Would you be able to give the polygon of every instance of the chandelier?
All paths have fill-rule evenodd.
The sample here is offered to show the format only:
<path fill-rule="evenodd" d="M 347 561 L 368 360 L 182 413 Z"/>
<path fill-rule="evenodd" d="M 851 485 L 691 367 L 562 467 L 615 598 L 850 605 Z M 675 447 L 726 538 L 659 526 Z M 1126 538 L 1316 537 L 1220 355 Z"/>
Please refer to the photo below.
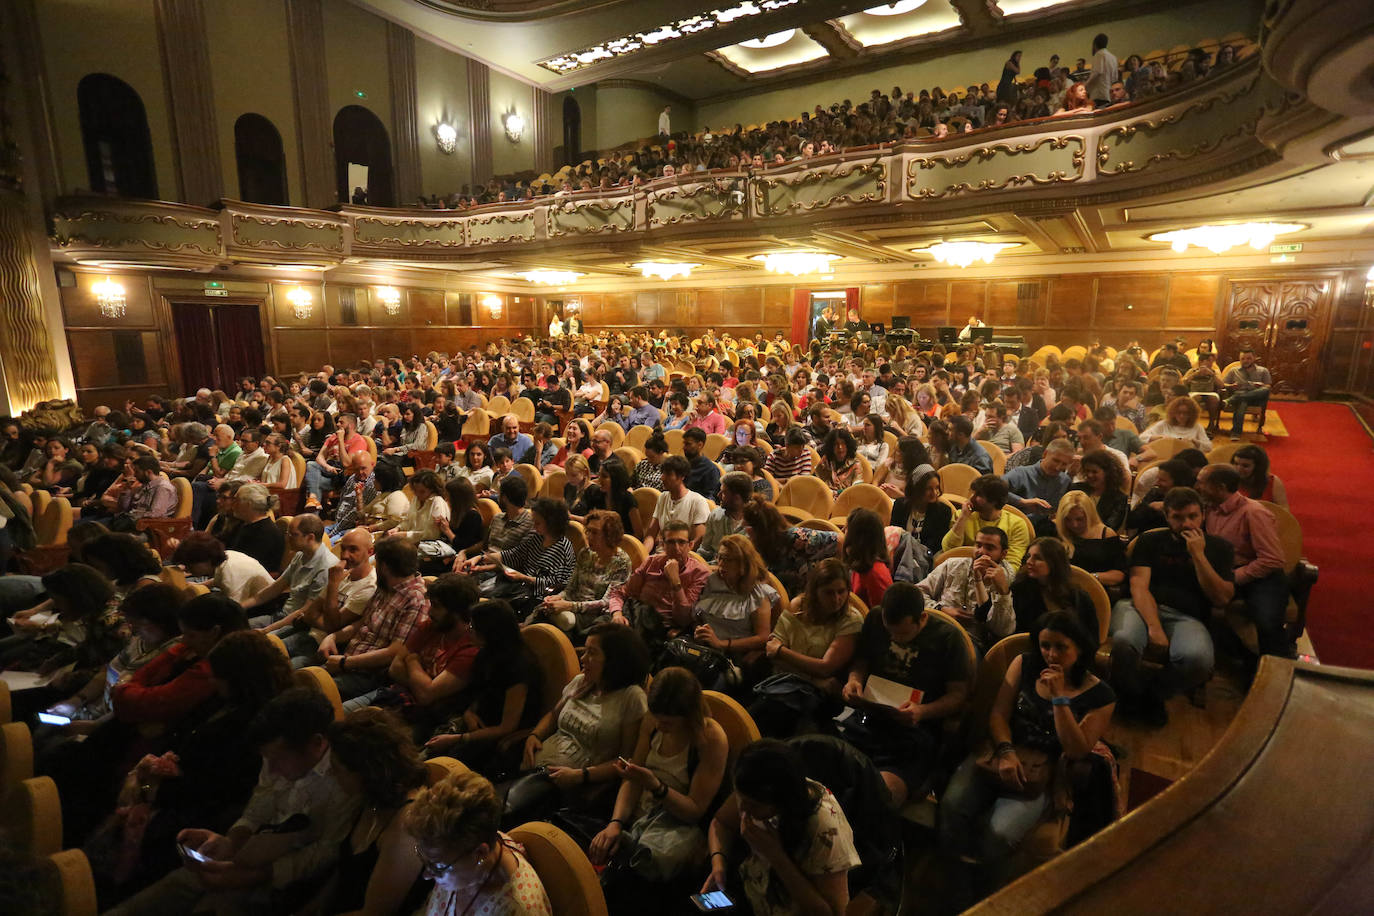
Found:
<path fill-rule="evenodd" d="M 988 264 L 992 264 L 999 251 L 1015 246 L 1009 243 L 966 242 L 942 242 L 932 245 L 926 249 L 936 260 L 949 265 L 965 268 L 980 260 Z"/>
<path fill-rule="evenodd" d="M 771 272 L 796 276 L 813 273 L 829 273 L 831 262 L 838 259 L 838 255 L 809 251 L 785 251 L 783 252 L 773 252 L 754 256 L 752 260 L 761 261 L 766 269 Z"/>
<path fill-rule="evenodd" d="M 503 310 L 503 301 L 501 297 L 493 294 L 488 294 L 482 300 L 483 305 L 487 308 L 489 313 L 494 320 L 500 320 Z"/>
<path fill-rule="evenodd" d="M 440 151 L 445 154 L 452 154 L 456 149 L 458 135 L 456 127 L 446 122 L 441 122 L 434 127 L 437 145 Z"/>
<path fill-rule="evenodd" d="M 313 298 L 311 293 L 303 287 L 297 286 L 288 291 L 287 298 L 293 308 L 294 317 L 299 320 L 305 320 L 310 318 L 313 312 Z"/>
<path fill-rule="evenodd" d="M 530 283 L 546 285 L 564 285 L 573 282 L 584 275 L 583 274 L 571 271 L 544 269 L 537 269 L 517 274 Z"/>
<path fill-rule="evenodd" d="M 631 266 L 641 271 L 644 278 L 657 277 L 662 280 L 666 281 L 678 276 L 689 277 L 693 269 L 701 265 L 694 263 L 672 263 L 645 261 L 636 263 Z"/>
<path fill-rule="evenodd" d="M 1147 237 L 1153 241 L 1170 242 L 1174 251 L 1180 253 L 1186 252 L 1190 245 L 1208 249 L 1216 255 L 1235 247 L 1247 244 L 1256 251 L 1261 251 L 1270 246 L 1276 236 L 1306 229 L 1303 224 L 1266 222 L 1259 223 L 1248 222 L 1238 224 L 1208 225 L 1151 234 Z"/>
<path fill-rule="evenodd" d="M 107 276 L 103 281 L 95 283 L 92 290 L 96 297 L 98 303 L 101 316 L 107 318 L 123 318 L 127 313 L 125 292 L 122 286 L 114 282 Z"/>
<path fill-rule="evenodd" d="M 393 287 L 385 286 L 377 289 L 376 292 L 377 298 L 382 302 L 388 315 L 395 316 L 400 314 L 401 310 L 401 306 L 400 302 L 401 296 L 399 291 Z"/>

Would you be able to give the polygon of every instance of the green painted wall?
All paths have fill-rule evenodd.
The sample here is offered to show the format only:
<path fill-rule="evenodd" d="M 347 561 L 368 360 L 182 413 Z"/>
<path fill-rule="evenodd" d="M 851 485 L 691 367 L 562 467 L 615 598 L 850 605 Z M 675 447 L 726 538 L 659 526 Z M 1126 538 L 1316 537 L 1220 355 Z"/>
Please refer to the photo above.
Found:
<path fill-rule="evenodd" d="M 491 138 L 493 175 L 504 175 L 534 169 L 533 110 L 533 92 L 529 85 L 492 69 L 489 75 L 490 134 Z M 512 111 L 518 112 L 526 123 L 519 143 L 513 143 L 506 135 L 502 119 L 505 114 Z"/>
<path fill-rule="evenodd" d="M 285 158 L 289 202 L 303 205 L 300 158 L 290 74 L 289 46 L 283 0 L 235 0 L 234 4 L 210 3 L 204 6 L 209 44 L 209 54 L 225 196 L 241 199 L 235 155 L 234 126 L 240 115 L 256 112 L 271 121 L 281 135 Z M 252 49 L 251 66 L 246 65 L 244 49 Z"/>
<path fill-rule="evenodd" d="M 647 86 L 598 85 L 597 90 L 597 149 L 607 149 L 632 140 L 651 137 L 656 134 L 659 114 L 665 105 L 671 105 L 670 119 L 673 131 L 694 130 L 697 122 L 695 110 Z M 584 111 L 584 137 L 587 118 Z"/>
<path fill-rule="evenodd" d="M 886 93 L 895 85 L 905 90 L 940 87 L 946 90 L 986 82 L 995 87 L 1004 62 L 1015 49 L 1023 49 L 1022 72 L 1027 75 L 1036 68 L 1047 65 L 1050 54 L 1059 53 L 1062 64 L 1072 67 L 1076 57 L 1091 58 L 1092 39 L 1099 31 L 1109 34 L 1109 48 L 1118 58 L 1185 47 L 1202 40 L 1241 35 L 1255 37 L 1260 6 L 1253 0 L 1231 2 L 1189 5 L 1180 9 L 1142 15 L 1045 36 L 989 46 L 941 58 L 812 83 L 799 87 L 759 93 L 715 103 L 698 105 L 697 125 L 709 125 L 717 130 L 780 119 L 793 119 L 818 104 L 828 106 L 849 97 L 857 105 L 877 87 Z"/>
<path fill-rule="evenodd" d="M 417 124 L 421 174 L 421 190 L 425 195 L 453 193 L 471 181 L 472 145 L 468 97 L 467 59 L 422 39 L 417 36 L 415 46 L 417 93 Z M 455 125 L 459 133 L 455 153 L 445 154 L 439 150 L 433 128 L 442 121 Z"/>
<path fill-rule="evenodd" d="M 83 77 L 92 73 L 107 73 L 128 83 L 140 96 L 147 115 L 160 198 L 176 201 L 178 192 L 162 66 L 152 0 L 41 0 L 36 6 L 45 59 L 61 168 L 59 180 L 64 193 L 90 188 L 80 128 L 77 87 Z"/>
<path fill-rule="evenodd" d="M 331 0 L 323 4 L 324 33 L 326 54 L 327 92 L 332 139 L 332 120 L 343 106 L 354 105 L 365 107 L 378 117 L 391 136 L 392 126 L 386 32 L 386 21 L 348 2 Z M 366 93 L 366 99 L 359 99 L 354 93 L 360 90 Z"/>

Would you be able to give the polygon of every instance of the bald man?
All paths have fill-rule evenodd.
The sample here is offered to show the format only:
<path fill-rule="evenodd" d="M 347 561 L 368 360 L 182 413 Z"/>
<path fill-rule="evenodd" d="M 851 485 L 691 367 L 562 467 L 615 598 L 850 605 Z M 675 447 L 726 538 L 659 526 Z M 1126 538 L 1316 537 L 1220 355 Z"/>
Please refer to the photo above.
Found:
<path fill-rule="evenodd" d="M 337 538 L 363 522 L 366 508 L 376 497 L 375 460 L 369 452 L 364 452 L 354 455 L 351 472 L 340 488 L 340 495 L 334 522 L 328 529 L 327 534 L 332 539 Z"/>
<path fill-rule="evenodd" d="M 211 459 L 192 486 L 192 518 L 195 529 L 203 529 L 208 526 L 215 505 L 214 492 L 225 478 L 232 472 L 242 456 L 242 450 L 236 440 L 235 431 L 229 425 L 221 424 L 214 427 L 212 432 Z"/>
<path fill-rule="evenodd" d="M 286 646 L 294 667 L 298 668 L 317 663 L 318 643 L 311 631 L 322 631 L 327 634 L 336 632 L 359 618 L 377 587 L 376 571 L 372 561 L 373 542 L 370 532 L 363 528 L 355 528 L 345 533 L 338 543 L 339 562 L 327 569 L 325 591 L 318 602 L 312 602 L 301 609 L 294 620 L 284 620 L 267 629 L 276 629 Z"/>

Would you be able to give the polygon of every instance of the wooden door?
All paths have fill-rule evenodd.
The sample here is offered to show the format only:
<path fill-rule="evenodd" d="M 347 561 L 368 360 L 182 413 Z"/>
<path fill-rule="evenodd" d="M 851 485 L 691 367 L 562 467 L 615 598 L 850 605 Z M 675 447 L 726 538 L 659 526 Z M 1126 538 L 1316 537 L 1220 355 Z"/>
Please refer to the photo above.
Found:
<path fill-rule="evenodd" d="M 1320 357 L 1325 347 L 1330 318 L 1331 301 L 1336 284 L 1336 276 L 1314 276 L 1285 279 L 1271 278 L 1231 281 L 1221 345 L 1222 366 L 1235 360 L 1241 347 L 1253 347 L 1260 364 L 1269 369 L 1273 379 L 1273 391 L 1275 395 L 1304 398 L 1319 395 L 1321 383 Z"/>

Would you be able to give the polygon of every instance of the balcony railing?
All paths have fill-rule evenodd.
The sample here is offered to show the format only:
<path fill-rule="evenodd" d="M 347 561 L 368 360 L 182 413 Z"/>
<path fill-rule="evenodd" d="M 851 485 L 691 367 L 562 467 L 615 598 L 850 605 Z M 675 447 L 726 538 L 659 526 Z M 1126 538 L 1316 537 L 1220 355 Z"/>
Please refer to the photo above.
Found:
<path fill-rule="evenodd" d="M 875 213 L 904 214 L 922 220 L 1003 210 L 1056 209 L 1115 199 L 1137 199 L 1165 188 L 1225 183 L 1277 162 L 1286 125 L 1299 123 L 1304 100 L 1276 83 L 1252 59 L 1221 75 L 1160 99 L 1084 115 L 1041 120 L 947 137 L 858 149 L 756 171 L 694 172 L 628 188 L 581 192 L 459 211 L 345 206 L 326 211 L 222 201 L 218 210 L 164 202 L 88 197 L 61 198 L 53 216 L 54 245 L 80 260 L 200 269 L 234 262 L 335 266 L 354 259 L 389 259 L 414 263 L 483 261 L 535 245 L 543 252 L 604 240 L 652 242 L 715 231 L 738 232 L 747 225 L 772 234 L 821 219 L 831 222 L 871 218 Z"/>

